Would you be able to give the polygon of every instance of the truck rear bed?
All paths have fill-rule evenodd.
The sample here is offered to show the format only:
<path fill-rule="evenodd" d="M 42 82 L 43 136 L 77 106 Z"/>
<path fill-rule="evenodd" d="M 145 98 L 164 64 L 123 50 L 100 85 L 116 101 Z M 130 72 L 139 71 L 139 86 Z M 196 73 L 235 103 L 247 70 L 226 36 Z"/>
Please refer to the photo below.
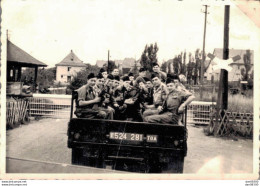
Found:
<path fill-rule="evenodd" d="M 77 164 L 81 164 L 78 160 L 82 161 L 82 159 L 94 160 L 99 162 L 103 165 L 108 163 L 123 162 L 139 162 L 145 165 L 149 164 L 164 163 L 168 164 L 174 160 L 179 159 L 182 163 L 187 151 L 187 146 L 186 137 L 187 132 L 184 126 L 169 124 L 156 124 L 141 122 L 120 121 L 77 118 L 72 118 L 69 123 L 68 130 L 68 147 L 73 149 L 72 155 L 74 156 L 72 161 Z"/>

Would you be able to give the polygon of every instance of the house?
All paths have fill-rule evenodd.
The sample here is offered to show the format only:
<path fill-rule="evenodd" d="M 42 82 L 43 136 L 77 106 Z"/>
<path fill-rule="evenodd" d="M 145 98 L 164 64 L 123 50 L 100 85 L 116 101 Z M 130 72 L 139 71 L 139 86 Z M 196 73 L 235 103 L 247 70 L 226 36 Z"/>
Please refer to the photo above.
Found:
<path fill-rule="evenodd" d="M 76 56 L 72 50 L 71 51 L 60 63 L 59 63 L 55 65 L 56 67 L 56 82 L 67 83 L 69 83 L 77 73 L 78 72 L 86 68 L 86 64 L 85 64 Z"/>
<path fill-rule="evenodd" d="M 228 81 L 231 82 L 236 82 L 241 80 L 241 70 L 244 69 L 245 71 L 244 59 L 243 59 L 245 54 L 246 55 L 248 50 L 249 53 L 250 51 L 251 63 L 251 69 L 249 70 L 249 74 L 251 74 L 253 70 L 254 59 L 254 55 L 253 50 L 249 50 L 233 49 L 229 49 L 229 57 L 231 58 L 238 55 L 242 58 L 241 59 L 230 64 L 230 65 L 232 68 L 231 72 L 228 73 Z M 208 65 L 205 65 L 205 72 L 204 76 L 206 76 L 207 80 L 210 81 L 213 76 L 214 80 L 214 81 L 218 81 L 220 77 L 220 70 L 213 71 L 213 67 L 211 59 Z M 212 54 L 221 59 L 223 59 L 223 49 L 219 48 L 216 48 Z"/>

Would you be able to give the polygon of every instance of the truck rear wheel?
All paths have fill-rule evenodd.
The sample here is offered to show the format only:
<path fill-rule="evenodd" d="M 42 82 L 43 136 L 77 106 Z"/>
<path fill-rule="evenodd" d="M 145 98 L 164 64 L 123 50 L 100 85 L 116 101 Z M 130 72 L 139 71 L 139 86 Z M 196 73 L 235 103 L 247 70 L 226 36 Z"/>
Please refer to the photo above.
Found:
<path fill-rule="evenodd" d="M 170 162 L 168 163 L 166 163 L 162 164 L 161 171 L 163 173 L 183 173 L 184 159 L 184 157 L 182 156 L 178 157 L 176 157 L 172 158 Z"/>
<path fill-rule="evenodd" d="M 77 165 L 91 166 L 92 165 L 92 161 L 88 158 L 83 155 L 83 148 L 72 148 L 72 164 Z"/>
<path fill-rule="evenodd" d="M 83 165 L 83 149 L 79 148 L 72 148 L 72 164 L 79 165 Z"/>
<path fill-rule="evenodd" d="M 76 165 L 80 165 L 89 166 L 100 168 L 105 168 L 106 164 L 105 166 L 105 161 L 101 158 L 89 158 L 85 156 L 84 155 L 84 149 L 82 148 L 72 148 L 72 164 Z"/>

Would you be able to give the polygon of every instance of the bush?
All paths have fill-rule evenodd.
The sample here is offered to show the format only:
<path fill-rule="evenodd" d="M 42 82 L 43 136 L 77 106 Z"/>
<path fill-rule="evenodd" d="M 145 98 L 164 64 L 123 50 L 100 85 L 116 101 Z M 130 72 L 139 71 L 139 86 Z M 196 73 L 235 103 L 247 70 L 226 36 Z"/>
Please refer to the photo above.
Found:
<path fill-rule="evenodd" d="M 253 113 L 253 91 L 251 90 L 247 90 L 244 95 L 239 94 L 233 95 L 229 93 L 228 96 L 228 111 L 231 111 Z M 213 95 L 212 90 L 210 91 L 205 90 L 204 89 L 202 98 L 200 98 L 200 90 L 198 89 L 199 90 L 195 90 L 194 94 L 195 98 L 196 96 L 195 101 L 217 102 L 218 94 L 217 90 Z"/>
<path fill-rule="evenodd" d="M 72 92 L 70 91 L 75 90 L 79 88 L 85 84 L 87 84 L 87 78 L 90 73 L 95 73 L 93 74 L 97 75 L 100 69 L 99 68 L 99 67 L 88 64 L 87 63 L 87 68 L 78 72 L 76 76 L 74 76 L 74 77 L 70 83 L 67 87 L 67 88 L 71 90 L 66 91 L 68 92 Z"/>

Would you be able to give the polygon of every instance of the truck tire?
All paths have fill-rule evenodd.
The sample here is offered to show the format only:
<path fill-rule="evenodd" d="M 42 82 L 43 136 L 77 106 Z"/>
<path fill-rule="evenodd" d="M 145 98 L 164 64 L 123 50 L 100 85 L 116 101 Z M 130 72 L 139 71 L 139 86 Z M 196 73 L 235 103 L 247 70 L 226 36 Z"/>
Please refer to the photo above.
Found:
<path fill-rule="evenodd" d="M 179 156 L 179 157 L 172 158 L 170 162 L 169 163 L 165 163 L 162 165 L 162 169 L 161 172 L 164 173 L 183 173 L 184 159 L 184 157 L 183 156 Z"/>
<path fill-rule="evenodd" d="M 72 158 L 71 160 L 72 164 L 77 165 L 83 165 L 84 158 L 83 157 L 83 149 L 79 148 L 72 148 Z"/>
<path fill-rule="evenodd" d="M 76 165 L 91 166 L 91 167 L 104 168 L 106 167 L 105 162 L 103 159 L 97 158 L 89 158 L 84 156 L 83 153 L 83 148 L 72 148 L 72 164 Z"/>
<path fill-rule="evenodd" d="M 92 166 L 93 166 L 93 161 L 92 161 L 88 158 L 84 156 L 83 155 L 83 148 L 72 148 L 72 164 L 77 165 Z"/>

